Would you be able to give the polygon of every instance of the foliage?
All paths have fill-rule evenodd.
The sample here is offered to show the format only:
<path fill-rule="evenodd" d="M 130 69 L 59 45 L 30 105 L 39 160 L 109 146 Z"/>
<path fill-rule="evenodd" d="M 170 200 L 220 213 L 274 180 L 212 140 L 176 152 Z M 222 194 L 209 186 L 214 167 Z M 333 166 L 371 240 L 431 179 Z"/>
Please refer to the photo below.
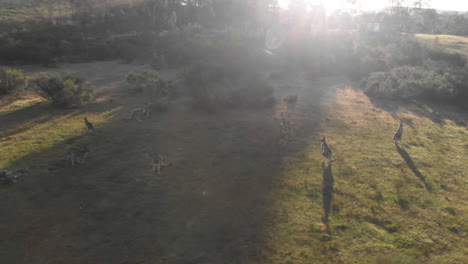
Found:
<path fill-rule="evenodd" d="M 367 78 L 370 73 L 377 72 L 388 71 L 393 68 L 403 66 L 423 66 L 428 59 L 443 65 L 451 69 L 462 69 L 466 64 L 466 57 L 463 55 L 446 51 L 439 47 L 431 47 L 427 45 L 423 45 L 412 38 L 403 39 L 399 41 L 387 43 L 385 38 L 371 40 L 363 38 L 355 41 L 355 45 L 353 53 L 349 62 L 347 72 L 349 77 L 354 81 L 358 81 L 363 78 Z"/>
<path fill-rule="evenodd" d="M 461 95 L 466 94 L 467 87 L 466 82 L 468 79 L 465 73 L 458 71 L 437 71 L 437 69 L 428 62 L 428 67 L 420 67 L 404 66 L 395 68 L 387 72 L 378 72 L 372 73 L 366 81 L 364 90 L 368 95 L 378 97 L 391 98 L 412 99 L 421 98 L 436 101 L 456 101 Z"/>
<path fill-rule="evenodd" d="M 145 92 L 149 96 L 150 96 L 152 100 L 156 100 L 160 98 L 169 96 L 171 91 L 171 87 L 170 83 L 161 78 L 158 72 L 154 71 L 145 71 L 141 72 L 133 72 L 128 75 L 126 81 L 127 79 L 128 86 L 131 92 L 140 93 Z"/>
<path fill-rule="evenodd" d="M 190 92 L 192 96 L 194 108 L 212 111 L 218 108 L 227 107 L 268 107 L 274 104 L 273 89 L 269 83 L 261 77 L 259 72 L 255 68 L 255 64 L 249 63 L 246 58 L 237 58 L 238 60 L 231 59 L 231 63 L 223 63 L 225 58 L 218 58 L 218 61 L 206 62 L 201 62 L 196 64 L 187 71 L 185 75 L 185 84 L 191 88 Z"/>
<path fill-rule="evenodd" d="M 8 67 L 0 67 L 0 94 L 8 94 L 14 91 L 18 91 L 18 92 L 23 90 L 27 87 L 28 83 L 28 79 L 27 77 L 22 71 L 13 69 Z"/>
<path fill-rule="evenodd" d="M 446 63 L 453 67 L 464 67 L 466 64 L 466 57 L 461 54 L 457 53 L 452 53 L 444 51 L 441 49 L 429 49 L 428 52 L 427 57 L 435 61 L 438 61 Z"/>
<path fill-rule="evenodd" d="M 50 100 L 51 100 L 52 104 L 61 107 L 77 107 L 89 102 L 93 99 L 93 88 L 87 83 L 82 79 L 70 76 L 64 76 L 58 75 L 51 77 L 47 76 L 43 76 L 39 78 L 34 81 L 39 88 L 42 93 Z"/>

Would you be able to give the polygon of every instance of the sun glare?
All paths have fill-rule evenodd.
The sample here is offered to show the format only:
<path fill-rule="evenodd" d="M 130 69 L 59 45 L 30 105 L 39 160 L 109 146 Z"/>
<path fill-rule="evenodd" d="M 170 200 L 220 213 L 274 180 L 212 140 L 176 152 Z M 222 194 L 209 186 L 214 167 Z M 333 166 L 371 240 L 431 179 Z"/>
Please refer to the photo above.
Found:
<path fill-rule="evenodd" d="M 346 0 L 329 0 L 327 1 L 323 1 L 323 5 L 328 13 L 331 13 L 335 11 L 347 9 L 349 6 Z"/>
<path fill-rule="evenodd" d="M 464 0 L 432 0 L 428 2 L 430 4 L 429 7 L 434 9 L 445 10 L 468 11 L 468 1 Z M 312 0 L 308 2 L 313 6 L 323 6 L 326 10 L 328 14 L 332 13 L 338 10 L 348 10 L 352 6 L 348 0 Z M 358 7 L 357 8 L 363 11 L 374 11 L 381 10 L 390 4 L 390 0 L 359 0 L 355 2 L 354 8 Z M 298 0 L 278 0 L 279 6 L 284 9 L 288 8 L 290 2 L 300 1 Z"/>
<path fill-rule="evenodd" d="M 311 7 L 316 6 L 323 6 L 328 14 L 335 12 L 334 11 L 340 10 L 344 10 L 350 7 L 346 0 L 312 0 L 314 1 L 309 1 Z M 290 2 L 294 1 L 296 0 L 279 0 L 278 2 L 280 7 L 283 8 L 288 8 Z"/>

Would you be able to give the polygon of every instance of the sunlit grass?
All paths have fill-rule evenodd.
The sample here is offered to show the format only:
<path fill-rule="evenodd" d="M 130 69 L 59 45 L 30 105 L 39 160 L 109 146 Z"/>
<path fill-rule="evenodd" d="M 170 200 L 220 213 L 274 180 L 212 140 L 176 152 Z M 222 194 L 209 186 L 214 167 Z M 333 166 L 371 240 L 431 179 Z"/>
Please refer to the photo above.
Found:
<path fill-rule="evenodd" d="M 50 113 L 44 112 L 38 117 L 31 120 L 26 120 L 13 128 L 4 130 L 0 132 L 0 149 L 3 149 L 0 153 L 0 168 L 7 168 L 19 160 L 21 160 L 25 157 L 34 153 L 38 153 L 51 148 L 55 145 L 72 138 L 86 133 L 86 128 L 82 119 L 85 114 L 81 113 L 79 109 L 62 114 Z M 7 114 L 12 114 L 24 108 L 48 103 L 40 99 L 26 99 L 24 100 L 18 100 L 11 104 L 4 107 L 0 108 L 0 113 Z M 100 125 L 109 121 L 114 113 L 120 109 L 116 108 L 106 112 L 86 114 L 98 129 Z M 66 151 L 67 150 L 63 150 L 63 155 Z"/>
<path fill-rule="evenodd" d="M 432 45 L 435 43 L 435 39 L 438 38 L 438 42 L 440 46 L 451 52 L 460 53 L 466 55 L 464 56 L 468 56 L 468 37 L 463 36 L 447 35 L 440 35 L 420 34 L 415 34 L 415 36 L 428 44 Z"/>
<path fill-rule="evenodd" d="M 15 98 L 11 98 L 11 103 L 8 103 L 8 101 L 4 99 L 6 102 L 4 106 L 0 107 L 0 115 L 11 113 L 13 111 L 25 108 L 29 106 L 35 105 L 46 101 L 47 100 L 40 97 L 31 97 L 29 98 L 23 98 L 20 100 L 16 100 Z"/>
<path fill-rule="evenodd" d="M 376 261 L 376 256 L 392 254 L 388 257 L 402 263 L 418 263 L 430 259 L 435 263 L 463 263 L 466 259 L 466 251 L 463 246 L 467 242 L 463 235 L 467 232 L 465 222 L 468 197 L 466 193 L 467 149 L 466 141 L 468 137 L 466 129 L 448 120 L 442 126 L 403 109 L 396 113 L 396 117 L 372 105 L 366 96 L 351 89 L 343 89 L 336 93 L 336 105 L 329 102 L 324 105 L 328 112 L 321 125 L 321 135 L 326 136 L 337 160 L 332 165 L 334 187 L 329 226 L 321 222 L 324 215 L 322 185 L 323 168 L 320 164 L 321 159 L 319 137 L 315 138 L 310 147 L 295 160 L 291 160 L 286 167 L 281 183 L 273 195 L 277 203 L 275 209 L 276 216 L 274 227 L 266 235 L 269 247 L 264 256 L 274 263 L 367 263 Z M 392 135 L 398 124 L 400 118 L 412 125 L 405 125 L 403 148 L 410 157 L 417 170 L 426 180 L 427 186 L 413 172 L 392 143 Z"/>

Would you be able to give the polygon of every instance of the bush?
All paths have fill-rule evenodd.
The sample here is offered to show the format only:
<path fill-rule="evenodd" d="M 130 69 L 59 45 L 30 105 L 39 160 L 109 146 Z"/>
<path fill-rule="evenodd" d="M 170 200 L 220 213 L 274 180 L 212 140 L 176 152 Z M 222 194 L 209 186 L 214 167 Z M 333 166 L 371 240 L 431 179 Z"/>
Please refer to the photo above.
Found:
<path fill-rule="evenodd" d="M 460 54 L 447 52 L 441 49 L 428 47 L 419 43 L 415 40 L 411 39 L 406 39 L 395 43 L 369 43 L 364 40 L 356 40 L 354 51 L 348 64 L 348 76 L 354 81 L 358 81 L 369 76 L 373 72 L 379 72 L 388 71 L 391 69 L 402 66 L 424 66 L 426 58 L 448 67 L 458 69 L 466 66 L 466 57 Z"/>
<path fill-rule="evenodd" d="M 459 102 L 461 97 L 466 96 L 468 88 L 466 84 L 468 80 L 468 75 L 466 72 L 448 69 L 442 70 L 435 67 L 423 67 L 401 66 L 393 69 L 387 72 L 376 72 L 371 74 L 367 80 L 363 84 L 365 93 L 370 96 L 388 98 L 411 99 L 425 99 L 442 102 L 453 101 Z"/>
<path fill-rule="evenodd" d="M 456 53 L 451 53 L 444 51 L 440 49 L 432 49 L 428 51 L 428 56 L 431 60 L 444 62 L 454 67 L 464 67 L 466 64 L 466 57 L 463 55 Z"/>
<path fill-rule="evenodd" d="M 13 92 L 14 91 L 20 91 L 24 90 L 27 86 L 28 82 L 28 79 L 26 75 L 21 71 L 17 70 L 7 67 L 0 67 L 0 94 L 8 94 Z"/>
<path fill-rule="evenodd" d="M 235 64 L 225 65 L 213 63 L 202 63 L 194 66 L 185 74 L 185 81 L 188 87 L 191 87 L 191 92 L 194 108 L 210 112 L 222 107 L 267 107 L 271 106 L 275 103 L 272 86 L 255 71 L 249 72 Z M 251 69 L 247 64 L 247 69 Z"/>
<path fill-rule="evenodd" d="M 75 77 L 69 76 L 62 76 L 58 75 L 53 77 L 44 76 L 39 78 L 35 80 L 35 83 L 48 99 L 51 100 L 52 104 L 61 107 L 74 107 L 82 105 L 85 103 L 90 102 L 93 98 L 93 88 L 83 80 Z"/>
<path fill-rule="evenodd" d="M 133 72 L 128 75 L 127 78 L 128 87 L 130 91 L 136 93 L 140 93 L 145 92 L 150 98 L 153 101 L 159 100 L 161 98 L 168 97 L 172 91 L 172 87 L 171 82 L 168 82 L 162 79 L 159 74 L 155 71 L 145 71 L 143 72 Z"/>

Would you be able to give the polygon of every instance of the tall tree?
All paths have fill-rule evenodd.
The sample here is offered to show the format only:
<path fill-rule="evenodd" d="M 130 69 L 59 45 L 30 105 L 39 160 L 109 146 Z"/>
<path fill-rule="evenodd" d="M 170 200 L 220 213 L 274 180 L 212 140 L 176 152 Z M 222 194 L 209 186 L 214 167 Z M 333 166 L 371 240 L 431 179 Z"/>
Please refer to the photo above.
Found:
<path fill-rule="evenodd" d="M 410 17 L 414 10 L 418 10 L 429 5 L 429 0 L 389 0 L 389 6 L 385 10 L 386 14 L 388 15 L 386 21 L 387 23 L 387 27 L 395 38 L 399 38 L 402 32 L 408 32 L 410 21 Z"/>

